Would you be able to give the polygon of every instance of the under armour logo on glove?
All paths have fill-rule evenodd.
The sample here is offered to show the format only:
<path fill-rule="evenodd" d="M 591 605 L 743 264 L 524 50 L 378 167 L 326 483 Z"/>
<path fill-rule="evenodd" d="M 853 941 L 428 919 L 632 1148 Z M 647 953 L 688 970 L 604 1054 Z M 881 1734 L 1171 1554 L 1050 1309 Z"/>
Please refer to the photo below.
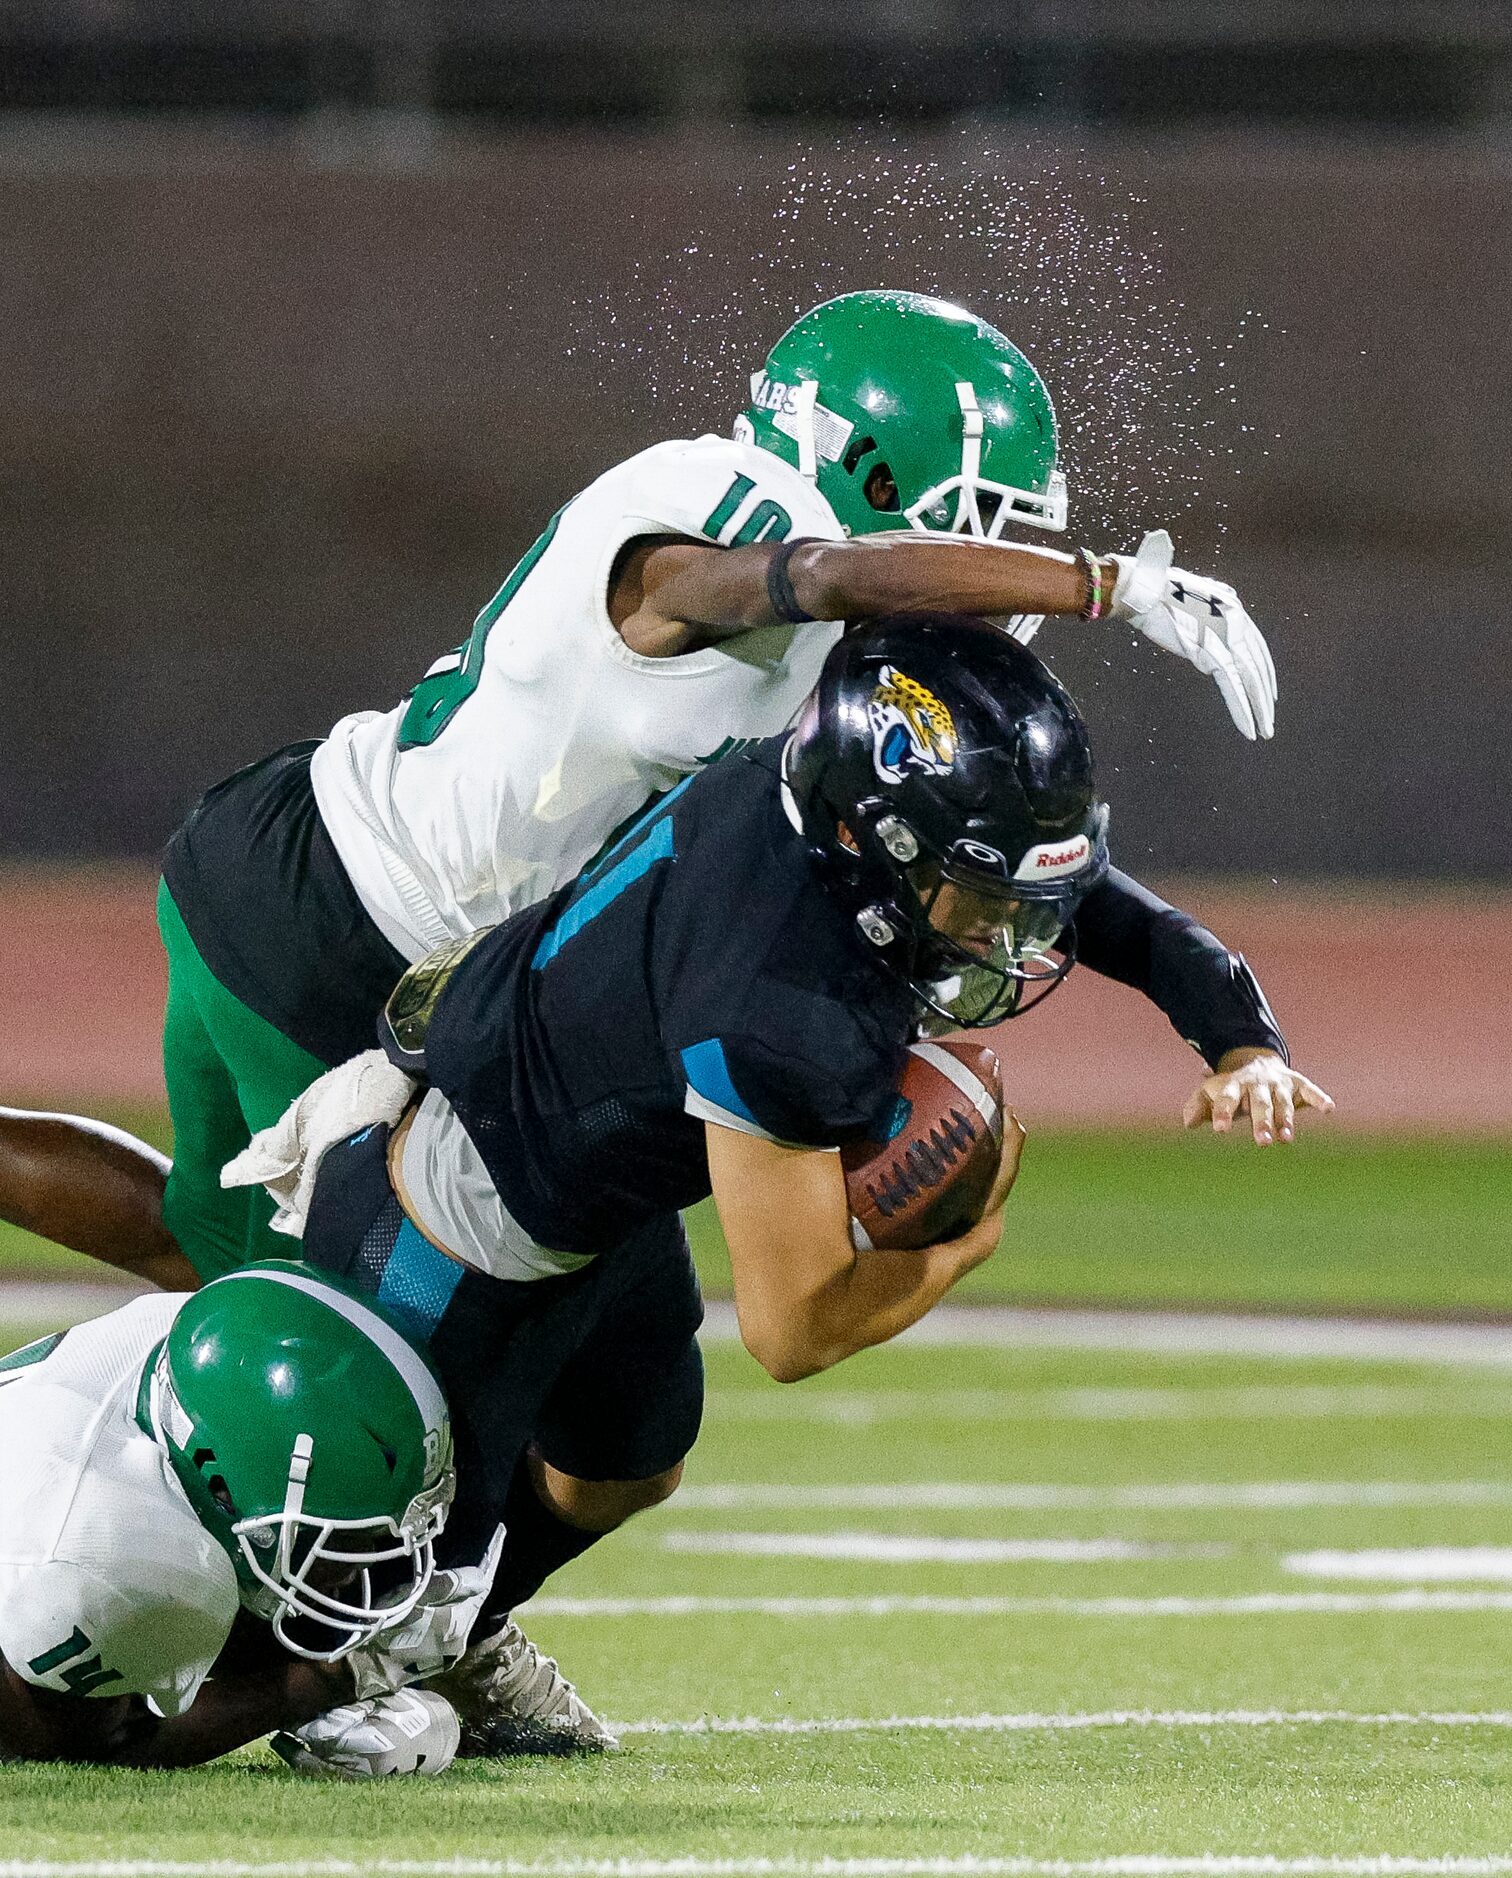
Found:
<path fill-rule="evenodd" d="M 1278 684 L 1268 645 L 1231 586 L 1172 567 L 1173 546 L 1168 532 L 1161 530 L 1146 534 L 1136 556 L 1111 556 L 1118 568 L 1111 609 L 1112 617 L 1127 620 L 1156 644 L 1193 664 L 1196 669 L 1214 679 L 1237 728 L 1248 739 L 1272 737 Z"/>
<path fill-rule="evenodd" d="M 1184 603 L 1190 600 L 1206 604 L 1213 615 L 1222 616 L 1224 612 L 1223 602 L 1216 588 L 1205 593 L 1196 592 L 1184 583 L 1183 578 L 1178 575 L 1170 579 L 1169 592 L 1178 601 Z"/>

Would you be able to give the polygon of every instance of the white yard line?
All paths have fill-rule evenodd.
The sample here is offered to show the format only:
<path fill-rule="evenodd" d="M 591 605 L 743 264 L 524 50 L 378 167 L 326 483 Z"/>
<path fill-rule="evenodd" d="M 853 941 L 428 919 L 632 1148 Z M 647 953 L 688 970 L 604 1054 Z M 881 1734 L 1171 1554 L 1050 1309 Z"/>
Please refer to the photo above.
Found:
<path fill-rule="evenodd" d="M 1512 1504 L 1512 1482 L 1482 1481 L 1395 1482 L 1257 1481 L 1253 1482 L 1170 1482 L 1099 1486 L 1062 1483 L 981 1482 L 839 1483 L 695 1483 L 680 1488 L 673 1505 L 680 1510 L 739 1510 L 743 1509 L 883 1511 L 892 1509 L 948 1511 L 1195 1510 L 1247 1510 L 1427 1506 L 1499 1506 Z"/>
<path fill-rule="evenodd" d="M 999 1305 L 955 1306 L 941 1306 L 896 1340 L 904 1344 L 1020 1348 L 1100 1349 L 1139 1353 L 1335 1359 L 1512 1368 L 1512 1326 L 1248 1315 L 1233 1313 L 1173 1313 L 1065 1308 L 1031 1310 Z M 716 1300 L 709 1304 L 702 1336 L 710 1342 L 733 1341 L 739 1336 L 732 1305 Z"/>
<path fill-rule="evenodd" d="M 1450 1547 L 1440 1546 L 1396 1549 L 1318 1550 L 1285 1554 L 1280 1561 L 1284 1571 L 1299 1575 L 1328 1578 L 1416 1583 L 1474 1582 L 1512 1582 L 1512 1548 L 1488 1546 Z"/>
<path fill-rule="evenodd" d="M 1263 1854 L 1174 1855 L 1137 1853 L 1082 1860 L 964 1854 L 927 1857 L 716 1857 L 693 1855 L 653 1858 L 527 1860 L 457 1857 L 436 1860 L 379 1858 L 266 1861 L 129 1859 L 0 1861 L 0 1878 L 361 1878 L 372 1872 L 400 1878 L 1512 1878 L 1512 1857 L 1381 1855 L 1354 1857 L 1279 1857 Z"/>
<path fill-rule="evenodd" d="M 1512 1610 L 1512 1591 L 1443 1591 L 1417 1587 L 1385 1593 L 1309 1592 L 1202 1597 L 1170 1596 L 1103 1598 L 909 1595 L 839 1596 L 726 1596 L 676 1595 L 640 1598 L 540 1596 L 519 1607 L 525 1615 L 600 1619 L 643 1617 L 676 1618 L 740 1615 L 805 1619 L 858 1617 L 890 1618 L 902 1615 L 973 1618 L 1035 1616 L 1103 1618 L 1236 1617 L 1287 1614 L 1348 1615 L 1442 1615 Z"/>
<path fill-rule="evenodd" d="M 773 1388 L 711 1389 L 707 1396 L 707 1413 L 713 1422 L 809 1422 L 855 1428 L 900 1421 L 1075 1422 L 1217 1421 L 1418 1418 L 1512 1419 L 1512 1391 L 1487 1386 L 1337 1385 L 1166 1387 L 1065 1387 L 933 1390 L 859 1390 Z"/>
<path fill-rule="evenodd" d="M 1228 1557 L 1234 1548 L 1221 1543 L 1161 1544 L 1115 1538 L 1079 1539 L 994 1539 L 849 1531 L 806 1533 L 672 1531 L 658 1533 L 656 1541 L 663 1550 L 686 1554 L 803 1558 L 895 1564 L 936 1563 L 963 1565 L 1026 1563 L 1075 1564 L 1181 1558 Z"/>
<path fill-rule="evenodd" d="M 858 1718 L 809 1718 L 703 1717 L 685 1721 L 646 1720 L 612 1723 L 619 1735 L 839 1735 L 900 1732 L 977 1733 L 1053 1732 L 1132 1728 L 1154 1730 L 1333 1726 L 1512 1729 L 1512 1711 L 1370 1712 L 1316 1710 L 1140 1711 L 1024 1713 Z"/>

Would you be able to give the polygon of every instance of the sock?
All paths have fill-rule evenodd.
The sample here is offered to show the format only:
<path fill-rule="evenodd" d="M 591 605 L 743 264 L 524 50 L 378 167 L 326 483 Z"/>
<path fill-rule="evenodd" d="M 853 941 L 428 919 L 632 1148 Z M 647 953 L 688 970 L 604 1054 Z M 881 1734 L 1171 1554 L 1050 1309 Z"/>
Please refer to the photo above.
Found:
<path fill-rule="evenodd" d="M 517 1605 L 532 1596 L 550 1575 L 608 1534 L 573 1527 L 558 1519 L 537 1497 L 526 1458 L 522 1456 L 510 1483 L 503 1514 L 506 1534 L 494 1583 L 474 1637 L 486 1636 L 498 1629 Z"/>

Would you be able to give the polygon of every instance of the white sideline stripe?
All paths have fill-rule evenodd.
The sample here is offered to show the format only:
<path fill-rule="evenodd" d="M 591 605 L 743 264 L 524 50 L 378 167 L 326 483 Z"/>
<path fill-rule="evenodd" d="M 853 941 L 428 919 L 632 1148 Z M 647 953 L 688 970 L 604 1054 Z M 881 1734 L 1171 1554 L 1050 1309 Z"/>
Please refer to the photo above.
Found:
<path fill-rule="evenodd" d="M 1159 1354 L 1226 1355 L 1292 1359 L 1312 1358 L 1512 1368 L 1512 1326 L 1465 1323 L 1427 1323 L 1325 1318 L 1291 1318 L 1219 1313 L 1176 1313 L 945 1305 L 937 1308 L 894 1341 L 919 1345 L 1024 1348 L 1090 1349 Z M 708 1306 L 702 1336 L 713 1343 L 738 1339 L 733 1305 L 713 1300 Z"/>
<path fill-rule="evenodd" d="M 107 1314 L 128 1302 L 153 1290 L 152 1286 L 135 1283 L 109 1284 L 39 1281 L 0 1281 L 0 1324 L 17 1329 L 49 1330 L 71 1325 Z"/>
<path fill-rule="evenodd" d="M 1139 1312 L 944 1305 L 902 1335 L 900 1340 L 918 1345 L 1111 1350 L 1152 1354 L 1231 1355 L 1286 1359 L 1325 1358 L 1512 1369 L 1512 1327 L 1471 1323 L 1400 1323 L 1364 1319 L 1263 1317 L 1232 1313 Z M 104 1314 L 150 1286 L 0 1280 L 0 1322 L 20 1328 L 50 1328 Z M 708 1303 L 702 1337 L 711 1343 L 739 1340 L 734 1308 L 725 1300 Z"/>
<path fill-rule="evenodd" d="M 1384 1593 L 1265 1593 L 1200 1598 L 1181 1596 L 1083 1598 L 913 1595 L 748 1597 L 685 1595 L 638 1598 L 542 1596 L 521 1605 L 521 1612 L 535 1616 L 603 1618 L 751 1615 L 792 1618 L 889 1617 L 908 1615 L 974 1618 L 1036 1616 L 1159 1618 L 1293 1614 L 1453 1614 L 1512 1610 L 1512 1591 L 1456 1591 L 1416 1588 Z"/>
<path fill-rule="evenodd" d="M 703 1857 L 526 1860 L 455 1857 L 443 1860 L 364 1858 L 264 1862 L 221 1860 L 0 1860 L 0 1878 L 360 1878 L 369 1873 L 393 1874 L 395 1878 L 1510 1878 L 1512 1857 L 1387 1855 L 1352 1857 L 1140 1853 L 1081 1860 L 963 1854 L 928 1857 Z"/>
<path fill-rule="evenodd" d="M 1112 1538 L 1008 1540 L 859 1532 L 793 1533 L 669 1531 L 659 1536 L 662 1549 L 679 1553 L 866 1561 L 886 1564 L 935 1563 L 962 1564 L 1027 1563 L 1070 1564 L 1158 1559 L 1229 1556 L 1234 1548 L 1225 1544 L 1170 1545 Z"/>
<path fill-rule="evenodd" d="M 1400 1582 L 1512 1582 L 1512 1548 L 1487 1546 L 1387 1549 L 1321 1550 L 1285 1554 L 1281 1561 L 1284 1571 L 1306 1576 Z"/>
<path fill-rule="evenodd" d="M 1024 1713 L 858 1718 L 814 1718 L 700 1717 L 685 1721 L 645 1720 L 611 1724 L 618 1735 L 712 1736 L 717 1735 L 838 1735 L 899 1732 L 1052 1732 L 1124 1728 L 1161 1730 L 1220 1728 L 1316 1726 L 1408 1727 L 1512 1729 L 1512 1711 L 1372 1712 L 1308 1710 L 1144 1711 Z"/>
<path fill-rule="evenodd" d="M 862 1484 L 705 1483 L 681 1487 L 675 1500 L 678 1508 L 690 1510 L 767 1509 L 793 1511 L 809 1509 L 879 1511 L 896 1509 L 950 1511 L 1285 1509 L 1421 1506 L 1494 1506 L 1512 1503 L 1512 1482 L 1476 1481 L 1400 1482 L 1263 1481 L 1259 1482 L 1181 1482 L 1102 1486 L 1054 1483 L 965 1483 L 933 1482 Z"/>
<path fill-rule="evenodd" d="M 1040 1389 L 809 1391 L 789 1389 L 711 1389 L 705 1397 L 710 1418 L 721 1421 L 768 1422 L 803 1421 L 858 1427 L 895 1421 L 1049 1421 L 1104 1422 L 1422 1418 L 1512 1418 L 1512 1392 L 1447 1386 L 1344 1385 L 1238 1386 L 1223 1387 L 1047 1387 Z"/>

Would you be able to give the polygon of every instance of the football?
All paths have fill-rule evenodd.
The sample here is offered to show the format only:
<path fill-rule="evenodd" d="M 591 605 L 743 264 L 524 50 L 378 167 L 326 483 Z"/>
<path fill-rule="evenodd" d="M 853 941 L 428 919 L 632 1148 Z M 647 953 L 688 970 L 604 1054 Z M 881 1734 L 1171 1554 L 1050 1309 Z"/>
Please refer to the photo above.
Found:
<path fill-rule="evenodd" d="M 1000 1163 L 1004 1124 L 1000 1061 L 992 1048 L 956 1039 L 914 1043 L 878 1139 L 855 1142 L 841 1150 L 856 1249 L 918 1249 L 959 1235 L 980 1220 Z"/>

